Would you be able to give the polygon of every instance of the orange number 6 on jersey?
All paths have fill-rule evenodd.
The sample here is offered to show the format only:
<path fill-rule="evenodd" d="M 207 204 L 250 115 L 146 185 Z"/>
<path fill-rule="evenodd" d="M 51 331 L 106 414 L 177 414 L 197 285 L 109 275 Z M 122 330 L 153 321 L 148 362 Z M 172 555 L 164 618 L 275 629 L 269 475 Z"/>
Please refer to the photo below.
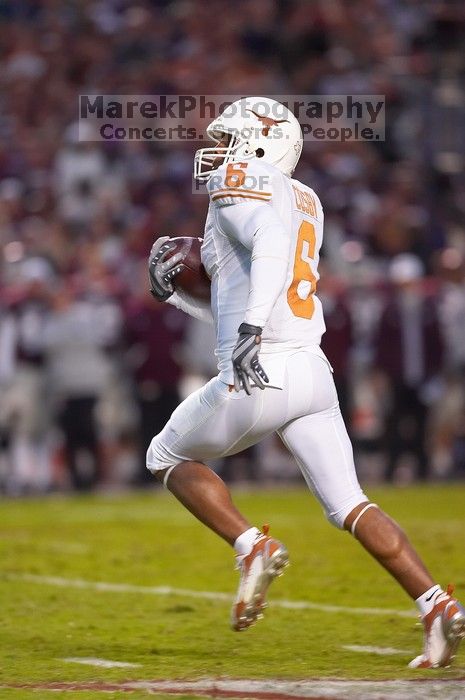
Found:
<path fill-rule="evenodd" d="M 287 296 L 288 303 L 294 315 L 301 318 L 311 319 L 314 312 L 314 302 L 313 295 L 316 290 L 316 279 L 311 268 L 310 263 L 314 256 L 316 241 L 315 230 L 313 224 L 307 221 L 303 221 L 299 228 L 295 256 L 292 282 L 288 289 Z"/>
<path fill-rule="evenodd" d="M 239 187 L 243 185 L 246 177 L 246 173 L 244 172 L 247 167 L 248 163 L 246 162 L 239 163 L 230 163 L 227 167 L 225 181 L 225 185 L 228 187 Z"/>

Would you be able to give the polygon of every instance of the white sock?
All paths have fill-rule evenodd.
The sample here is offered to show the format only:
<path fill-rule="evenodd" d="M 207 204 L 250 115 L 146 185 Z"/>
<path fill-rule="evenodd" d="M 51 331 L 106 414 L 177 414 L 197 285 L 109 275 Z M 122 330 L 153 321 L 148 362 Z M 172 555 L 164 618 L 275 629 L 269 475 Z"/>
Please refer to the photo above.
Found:
<path fill-rule="evenodd" d="M 247 556 L 252 549 L 253 544 L 257 536 L 261 534 L 259 530 L 255 527 L 251 527 L 241 534 L 235 541 L 233 546 L 238 556 Z"/>
<path fill-rule="evenodd" d="M 436 584 L 426 591 L 415 601 L 421 616 L 422 617 L 430 613 L 433 608 L 438 594 L 443 593 L 443 592 L 440 586 Z"/>

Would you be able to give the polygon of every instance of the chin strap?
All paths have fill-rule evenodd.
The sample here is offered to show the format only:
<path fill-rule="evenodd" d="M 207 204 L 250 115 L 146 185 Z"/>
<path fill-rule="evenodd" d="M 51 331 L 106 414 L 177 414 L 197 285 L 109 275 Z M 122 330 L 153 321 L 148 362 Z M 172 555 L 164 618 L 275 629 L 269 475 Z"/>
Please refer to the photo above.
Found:
<path fill-rule="evenodd" d="M 350 531 L 353 536 L 355 536 L 355 533 L 356 527 L 360 519 L 369 508 L 378 508 L 378 505 L 374 503 L 368 503 L 359 513 L 355 519 L 351 526 Z"/>

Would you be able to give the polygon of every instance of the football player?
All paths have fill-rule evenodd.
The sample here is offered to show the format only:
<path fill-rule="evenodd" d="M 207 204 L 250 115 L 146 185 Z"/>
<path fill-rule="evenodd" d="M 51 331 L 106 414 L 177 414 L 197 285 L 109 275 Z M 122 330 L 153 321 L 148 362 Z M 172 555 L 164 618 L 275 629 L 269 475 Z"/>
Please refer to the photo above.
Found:
<path fill-rule="evenodd" d="M 147 468 L 201 521 L 234 547 L 241 578 L 232 611 L 232 628 L 244 631 L 261 616 L 268 586 L 289 562 L 284 544 L 252 526 L 235 507 L 223 482 L 203 461 L 237 453 L 276 431 L 296 460 L 309 487 L 320 502 L 330 523 L 350 532 L 400 584 L 417 605 L 424 624 L 425 640 L 423 653 L 409 664 L 416 669 L 448 665 L 465 633 L 465 611 L 449 590 L 445 592 L 432 578 L 400 527 L 363 493 L 357 479 L 350 441 L 341 414 L 330 365 L 319 345 L 325 329 L 321 305 L 316 293 L 319 255 L 323 234 L 323 210 L 318 196 L 309 186 L 291 178 L 302 149 L 302 133 L 296 117 L 282 105 L 268 98 L 252 97 L 236 101 L 208 126 L 208 135 L 217 145 L 195 152 L 194 176 L 206 183 L 210 199 L 201 254 L 202 261 L 211 280 L 211 305 L 202 304 L 180 290 L 175 291 L 173 281 L 182 267 L 182 253 L 173 254 L 174 246 L 166 236 L 157 240 L 152 249 L 149 264 L 152 294 L 199 318 L 215 323 L 219 375 L 186 399 L 174 412 L 164 429 L 154 437 L 147 454 Z"/>

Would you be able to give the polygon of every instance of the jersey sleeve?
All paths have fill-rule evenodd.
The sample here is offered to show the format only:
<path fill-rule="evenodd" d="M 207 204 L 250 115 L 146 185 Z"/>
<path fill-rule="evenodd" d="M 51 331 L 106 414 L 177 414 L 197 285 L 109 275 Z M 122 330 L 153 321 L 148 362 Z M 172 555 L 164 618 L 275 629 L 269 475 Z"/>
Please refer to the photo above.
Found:
<path fill-rule="evenodd" d="M 223 207 L 217 214 L 217 221 L 221 230 L 230 237 L 238 241 L 251 251 L 250 283 L 248 300 L 244 322 L 264 328 L 286 281 L 289 253 L 290 239 L 282 222 L 272 207 L 254 202 L 248 202 L 240 207 Z"/>
<path fill-rule="evenodd" d="M 238 241 L 251 251 L 250 287 L 244 321 L 249 324 L 264 328 L 286 280 L 290 240 L 280 218 L 271 205 L 273 196 L 273 177 L 271 168 L 256 158 L 249 161 L 236 162 L 221 166 L 211 177 L 207 184 L 216 224 L 224 234 Z"/>
<path fill-rule="evenodd" d="M 196 299 L 179 288 L 167 300 L 168 303 L 187 314 L 199 320 L 212 324 L 213 320 L 210 304 Z"/>
<path fill-rule="evenodd" d="M 268 170 L 256 158 L 250 161 L 234 162 L 222 166 L 212 174 L 208 182 L 207 187 L 212 205 L 216 208 L 249 202 L 269 202 L 273 197 L 272 184 L 272 178 Z"/>

